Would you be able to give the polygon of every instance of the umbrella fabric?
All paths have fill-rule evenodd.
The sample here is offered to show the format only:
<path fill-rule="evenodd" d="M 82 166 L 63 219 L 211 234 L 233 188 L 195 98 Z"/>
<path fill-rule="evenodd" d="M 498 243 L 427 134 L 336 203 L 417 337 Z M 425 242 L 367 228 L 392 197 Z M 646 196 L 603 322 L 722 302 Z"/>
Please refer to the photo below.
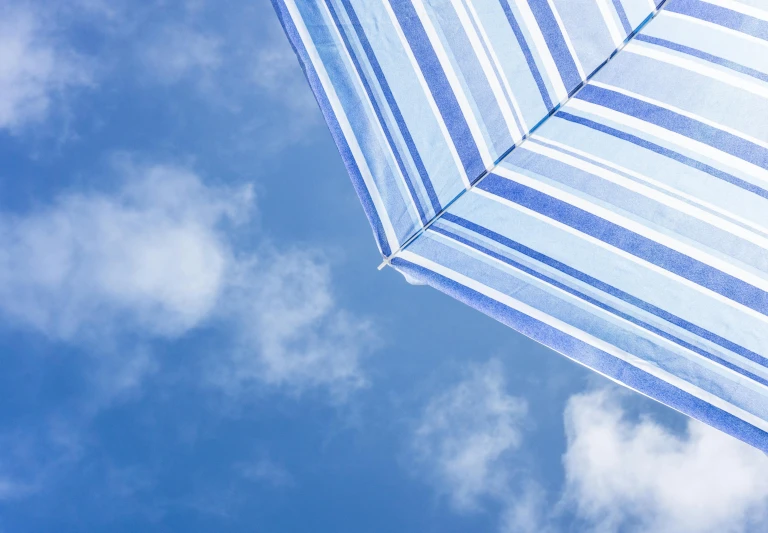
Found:
<path fill-rule="evenodd" d="M 387 262 L 414 280 L 427 283 L 614 380 L 768 452 L 768 9 L 761 0 L 669 0 L 658 6 L 646 0 L 275 0 L 275 5 L 329 123 Z"/>
<path fill-rule="evenodd" d="M 389 256 L 489 169 L 557 105 L 566 100 L 590 72 L 597 68 L 656 7 L 651 0 L 552 0 L 471 0 L 274 0 L 277 11 L 306 72 L 351 175 L 384 255 Z"/>

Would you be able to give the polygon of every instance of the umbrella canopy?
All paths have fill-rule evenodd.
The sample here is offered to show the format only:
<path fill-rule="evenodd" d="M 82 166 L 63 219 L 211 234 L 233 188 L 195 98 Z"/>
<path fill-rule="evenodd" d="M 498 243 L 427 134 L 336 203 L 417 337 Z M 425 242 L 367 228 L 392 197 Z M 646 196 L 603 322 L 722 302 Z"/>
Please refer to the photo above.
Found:
<path fill-rule="evenodd" d="M 601 374 L 768 452 L 768 6 L 761 0 L 276 0 L 275 6 L 325 116 L 367 214 L 385 262 L 414 280 L 437 288 Z"/>

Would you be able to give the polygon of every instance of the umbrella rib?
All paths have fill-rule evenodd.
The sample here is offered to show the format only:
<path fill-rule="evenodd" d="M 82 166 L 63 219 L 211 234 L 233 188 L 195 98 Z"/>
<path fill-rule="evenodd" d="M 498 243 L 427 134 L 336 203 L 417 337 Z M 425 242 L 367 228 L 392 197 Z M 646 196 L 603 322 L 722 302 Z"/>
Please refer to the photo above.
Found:
<path fill-rule="evenodd" d="M 425 233 L 429 228 L 447 212 L 449 208 L 465 194 L 475 188 L 486 177 L 493 172 L 504 159 L 528 139 L 545 123 L 555 114 L 572 100 L 618 53 L 660 13 L 667 1 L 662 0 L 651 14 L 632 32 L 624 40 L 614 51 L 579 84 L 572 90 L 566 99 L 559 103 L 551 110 L 522 137 L 520 141 L 514 144 L 501 155 L 490 168 L 484 171 L 471 183 L 470 187 L 465 189 L 449 202 L 423 226 L 403 243 L 400 247 L 384 259 L 378 267 L 380 271 L 386 266 L 391 266 L 391 261 L 395 258 L 419 237 Z"/>

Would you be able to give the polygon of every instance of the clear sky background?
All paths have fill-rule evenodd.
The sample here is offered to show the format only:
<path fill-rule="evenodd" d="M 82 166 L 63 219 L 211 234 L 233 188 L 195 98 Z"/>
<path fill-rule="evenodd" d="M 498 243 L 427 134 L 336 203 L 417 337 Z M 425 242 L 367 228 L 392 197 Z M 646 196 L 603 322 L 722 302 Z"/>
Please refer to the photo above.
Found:
<path fill-rule="evenodd" d="M 0 532 L 332 532 L 336 533 L 565 532 L 759 532 L 768 530 L 768 459 L 763 454 L 609 382 L 430 288 L 410 286 L 393 270 L 376 271 L 380 257 L 341 160 L 268 0 L 89 0 L 45 1 L 0 0 L 0 521 Z"/>

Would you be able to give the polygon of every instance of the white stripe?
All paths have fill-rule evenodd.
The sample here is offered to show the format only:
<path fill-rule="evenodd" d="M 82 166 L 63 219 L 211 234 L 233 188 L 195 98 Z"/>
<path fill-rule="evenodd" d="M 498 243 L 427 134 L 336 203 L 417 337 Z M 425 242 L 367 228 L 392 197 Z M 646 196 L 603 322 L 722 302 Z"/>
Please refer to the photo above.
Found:
<path fill-rule="evenodd" d="M 728 133 L 760 146 L 768 150 L 768 143 L 738 130 L 729 127 L 701 116 L 672 105 L 616 86 L 593 80 L 589 83 L 594 86 L 617 92 L 636 99 L 658 106 L 708 125 L 712 127 Z"/>
<path fill-rule="evenodd" d="M 475 187 L 472 192 L 533 217 L 561 230 L 576 236 L 585 241 L 609 251 L 622 258 L 663 276 L 716 300 L 750 316 L 768 324 L 768 316 L 732 300 L 720 294 L 645 260 L 560 222 L 504 198 Z"/>
<path fill-rule="evenodd" d="M 768 182 L 768 170 L 763 168 L 711 146 L 629 115 L 586 101 L 575 98 L 568 103 L 571 108 L 606 119 L 647 134 L 659 139 L 678 146 L 707 158 L 728 166 L 764 182 Z"/>
<path fill-rule="evenodd" d="M 647 0 L 652 12 L 655 12 L 658 8 L 654 0 Z"/>
<path fill-rule="evenodd" d="M 528 127 L 518 102 L 506 76 L 503 68 L 489 37 L 486 32 L 471 0 L 466 0 L 466 5 L 479 31 L 504 86 L 508 98 L 511 103 L 523 129 L 523 133 L 527 133 Z"/>
<path fill-rule="evenodd" d="M 702 0 L 705 2 L 749 16 L 763 20 L 768 22 L 768 10 L 765 10 L 738 2 L 731 0 Z"/>
<path fill-rule="evenodd" d="M 568 92 L 561 77 L 558 69 L 536 20 L 526 0 L 514 0 L 523 20 L 523 24 L 527 29 L 531 37 L 532 42 L 537 51 L 559 103 L 564 102 L 568 97 Z"/>
<path fill-rule="evenodd" d="M 447 78 L 464 116 L 475 142 L 486 169 L 491 167 L 495 161 L 491 154 L 474 112 L 448 56 L 427 12 L 422 0 L 412 0 L 413 6 L 422 24 L 435 53 Z"/>
<path fill-rule="evenodd" d="M 506 168 L 500 167 L 494 171 L 498 175 L 526 186 L 586 211 L 644 237 L 677 251 L 750 284 L 764 291 L 768 291 L 768 279 L 746 270 L 708 253 L 689 244 L 657 231 L 642 224 L 566 191 Z"/>
<path fill-rule="evenodd" d="M 768 41 L 743 32 L 701 19 L 680 13 L 666 11 L 662 11 L 660 14 L 666 18 L 674 18 L 705 27 L 708 29 L 717 31 L 748 41 L 752 44 L 768 48 Z"/>
<path fill-rule="evenodd" d="M 749 423 L 764 430 L 768 430 L 768 422 L 726 401 L 721 398 L 666 371 L 651 363 L 587 333 L 567 323 L 462 274 L 406 250 L 402 254 L 402 258 L 454 281 L 489 298 L 562 332 L 601 351 L 613 356 L 661 380 Z M 562 353 L 567 357 L 571 358 L 570 354 Z"/>
<path fill-rule="evenodd" d="M 296 27 L 327 96 L 357 165 L 381 220 L 390 248 L 395 251 L 399 246 L 397 236 L 384 205 L 377 187 L 353 130 L 350 124 L 339 99 L 316 49 L 302 17 L 293 0 L 286 0 L 285 4 L 291 15 Z"/>
<path fill-rule="evenodd" d="M 768 239 L 758 235 L 744 228 L 696 207 L 688 203 L 662 193 L 654 189 L 608 170 L 546 146 L 533 142 L 525 144 L 525 149 L 530 151 L 561 162 L 572 167 L 576 168 L 632 191 L 713 226 L 752 243 L 768 251 Z"/>
<path fill-rule="evenodd" d="M 519 141 L 522 135 L 518 128 L 514 114 L 508 103 L 503 90 L 489 59 L 484 50 L 483 46 L 477 33 L 461 0 L 451 0 L 460 21 L 463 27 L 483 71 L 504 119 L 510 135 L 514 142 Z"/>
<path fill-rule="evenodd" d="M 400 178 L 401 187 L 400 188 L 400 197 L 411 200 L 405 204 L 410 208 L 410 214 L 415 221 L 420 219 L 416 199 L 411 196 L 405 176 L 397 163 L 397 160 L 392 147 L 386 138 L 386 134 L 381 123 L 376 116 L 376 112 L 373 106 L 373 103 L 367 95 L 361 96 L 361 100 L 367 103 L 368 113 L 371 118 L 368 122 L 375 123 L 378 127 L 378 131 L 380 134 L 379 145 L 383 145 L 387 150 L 390 157 L 390 168 L 397 169 L 396 173 Z M 325 2 L 319 2 L 325 12 L 326 18 L 326 26 L 330 27 L 336 36 L 338 45 L 336 49 L 344 50 L 348 63 L 348 71 L 353 73 L 358 82 L 358 88 L 363 88 L 363 83 L 362 79 L 354 66 L 351 56 L 345 45 L 342 37 Z"/>
<path fill-rule="evenodd" d="M 724 217 L 728 218 L 745 226 L 748 226 L 767 237 L 768 237 L 768 228 L 726 210 L 716 205 L 705 201 L 699 198 L 637 172 L 591 154 L 577 149 L 571 146 L 560 143 L 547 138 L 536 136 L 529 139 L 558 148 L 581 156 L 600 164 L 611 168 L 618 172 L 623 173 L 650 184 L 657 188 L 664 190 L 672 194 L 679 196 L 692 203 L 697 204 L 703 208 L 717 213 Z"/>
<path fill-rule="evenodd" d="M 641 46 L 637 42 L 633 41 L 628 44 L 624 49 L 628 52 L 643 56 L 670 64 L 702 75 L 730 85 L 736 88 L 741 89 L 762 97 L 768 99 L 768 86 L 731 74 L 722 68 L 715 68 L 696 61 L 668 53 L 645 43 Z"/>
<path fill-rule="evenodd" d="M 470 188 L 471 185 L 462 162 L 442 116 L 422 72 L 399 23 L 399 22 L 388 1 L 381 2 L 387 12 L 400 41 L 403 50 L 406 54 L 410 62 L 414 72 L 445 141 L 454 163 L 466 189 Z"/>
<path fill-rule="evenodd" d="M 431 232 L 430 238 L 446 242 L 446 246 L 463 248 L 469 255 L 480 256 L 496 264 L 500 269 L 509 273 L 513 276 L 525 278 L 526 282 L 535 286 L 544 286 L 546 291 L 557 293 L 558 297 L 564 300 L 570 300 L 574 305 L 587 307 L 592 314 L 599 315 L 601 319 L 610 322 L 619 322 L 623 328 L 633 330 L 640 337 L 651 337 L 658 343 L 664 345 L 671 351 L 680 353 L 684 358 L 702 367 L 731 381 L 736 381 L 758 393 L 765 395 L 768 390 L 768 386 L 747 377 L 733 369 L 722 365 L 706 357 L 699 353 L 679 344 L 624 317 L 617 315 L 562 288 L 558 287 L 531 274 L 510 265 L 498 258 L 484 253 L 469 245 L 437 232 Z M 753 370 L 742 367 L 743 362 L 751 363 L 752 361 L 730 351 L 727 356 L 730 362 L 743 370 Z M 757 373 L 766 373 L 766 368 L 758 365 Z"/>
<path fill-rule="evenodd" d="M 616 47 L 620 46 L 623 42 L 625 38 L 622 31 L 619 28 L 613 15 L 613 6 L 608 5 L 608 0 L 597 0 L 597 4 L 607 28 Z"/>
<path fill-rule="evenodd" d="M 548 0 L 549 5 L 551 10 L 560 30 L 564 40 L 582 81 L 586 79 L 586 77 L 582 65 L 564 24 L 552 0 Z"/>

